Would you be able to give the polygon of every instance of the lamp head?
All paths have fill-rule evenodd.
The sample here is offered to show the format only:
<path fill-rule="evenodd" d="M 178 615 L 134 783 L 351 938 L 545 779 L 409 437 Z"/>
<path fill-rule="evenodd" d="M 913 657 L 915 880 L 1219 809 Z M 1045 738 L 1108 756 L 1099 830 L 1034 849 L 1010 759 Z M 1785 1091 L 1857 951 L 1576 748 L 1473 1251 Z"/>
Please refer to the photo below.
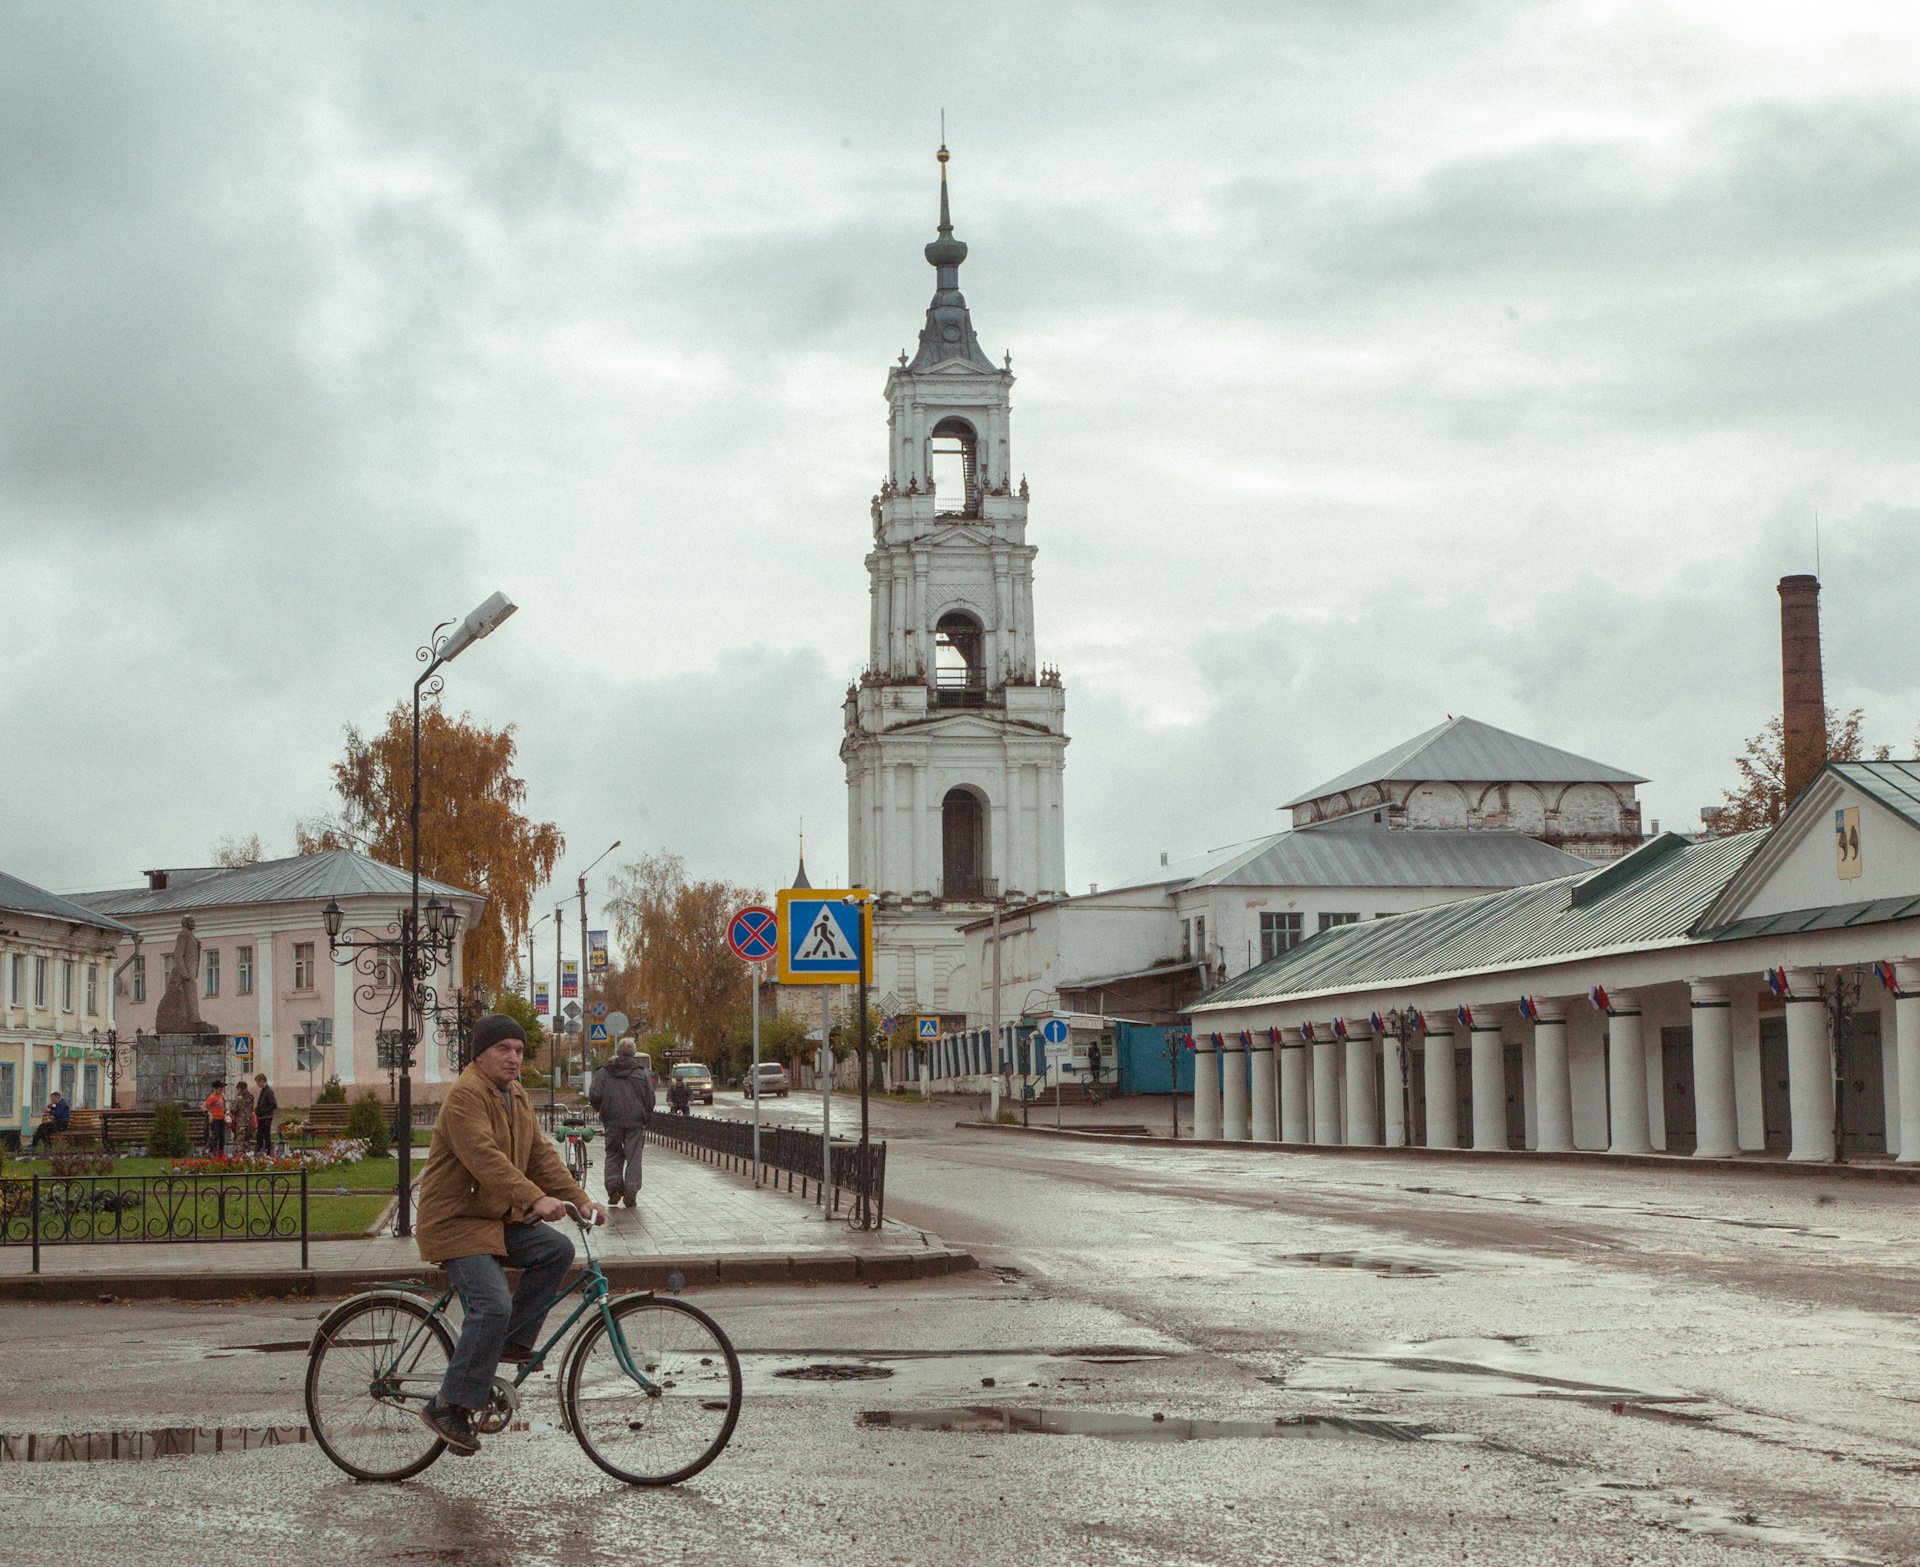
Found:
<path fill-rule="evenodd" d="M 470 612 L 450 635 L 440 651 L 440 662 L 449 662 L 475 642 L 488 636 L 518 608 L 503 593 L 497 591 Z"/>
<path fill-rule="evenodd" d="M 441 934 L 445 908 L 435 895 L 429 901 L 423 911 L 424 922 L 427 933 L 436 938 Z"/>
<path fill-rule="evenodd" d="M 337 940 L 343 927 L 343 912 L 336 899 L 330 898 L 322 913 L 324 928 L 331 942 Z"/>

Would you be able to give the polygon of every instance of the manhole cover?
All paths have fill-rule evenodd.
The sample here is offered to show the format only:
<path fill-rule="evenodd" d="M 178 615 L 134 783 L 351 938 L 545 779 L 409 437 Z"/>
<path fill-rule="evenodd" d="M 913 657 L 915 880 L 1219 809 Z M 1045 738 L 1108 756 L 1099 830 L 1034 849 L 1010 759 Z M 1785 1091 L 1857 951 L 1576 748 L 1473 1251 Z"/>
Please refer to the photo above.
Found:
<path fill-rule="evenodd" d="M 775 1377 L 794 1380 L 833 1382 L 888 1379 L 894 1375 L 893 1369 L 868 1363 L 820 1362 L 778 1370 L 773 1373 Z"/>

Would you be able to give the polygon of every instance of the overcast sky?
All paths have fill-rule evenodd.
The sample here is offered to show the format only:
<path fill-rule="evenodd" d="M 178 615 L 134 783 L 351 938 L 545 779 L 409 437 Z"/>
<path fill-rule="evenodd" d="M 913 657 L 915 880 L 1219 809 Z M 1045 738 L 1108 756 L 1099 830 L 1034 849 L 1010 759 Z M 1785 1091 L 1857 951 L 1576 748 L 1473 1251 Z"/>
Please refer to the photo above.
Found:
<path fill-rule="evenodd" d="M 562 884 L 609 842 L 675 849 L 698 872 L 771 886 L 789 875 L 802 816 L 816 883 L 845 869 L 840 696 L 866 659 L 868 500 L 884 472 L 884 371 L 917 332 L 930 292 L 939 108 L 945 104 L 964 286 L 984 348 L 1014 354 L 1014 466 L 1031 481 L 1039 650 L 1067 682 L 1069 882 L 1076 887 L 1280 826 L 1279 801 L 1460 712 L 1648 775 L 1646 814 L 1683 828 L 1732 781 L 1731 756 L 1779 705 L 1776 578 L 1810 568 L 1820 515 L 1829 697 L 1906 755 L 1920 719 L 1920 456 L 1915 443 L 1920 351 L 1920 13 L 1910 4 L 1301 1 L 1172 5 L 69 4 L 0 0 L 0 579 L 10 622 L 0 658 L 0 868 L 62 891 L 131 882 L 144 867 L 201 863 L 227 833 L 291 853 L 295 821 L 323 810 L 346 725 L 375 726 L 409 686 L 426 632 L 500 587 L 520 613 L 449 670 L 449 704 L 517 730 L 531 807 L 571 841 Z"/>

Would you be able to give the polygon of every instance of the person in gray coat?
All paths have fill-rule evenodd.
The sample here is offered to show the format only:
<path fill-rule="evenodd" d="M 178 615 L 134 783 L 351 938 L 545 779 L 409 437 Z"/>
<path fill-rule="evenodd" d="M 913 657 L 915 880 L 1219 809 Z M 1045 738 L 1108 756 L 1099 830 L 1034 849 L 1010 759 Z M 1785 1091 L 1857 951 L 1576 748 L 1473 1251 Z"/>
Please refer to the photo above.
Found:
<path fill-rule="evenodd" d="M 632 1037 L 624 1037 L 619 1041 L 614 1058 L 596 1074 L 589 1088 L 589 1100 L 602 1119 L 605 1130 L 605 1183 L 609 1205 L 624 1201 L 627 1208 L 637 1207 L 637 1195 L 642 1183 L 642 1155 L 644 1132 L 655 1107 L 655 1093 L 649 1068 L 638 1059 Z"/>

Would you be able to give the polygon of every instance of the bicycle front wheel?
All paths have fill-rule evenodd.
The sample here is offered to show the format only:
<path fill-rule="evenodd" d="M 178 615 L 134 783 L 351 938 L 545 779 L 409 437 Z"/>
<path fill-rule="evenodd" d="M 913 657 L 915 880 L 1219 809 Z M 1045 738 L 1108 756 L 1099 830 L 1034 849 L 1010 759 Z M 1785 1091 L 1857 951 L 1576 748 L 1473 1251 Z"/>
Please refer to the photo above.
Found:
<path fill-rule="evenodd" d="M 704 1312 L 683 1302 L 647 1296 L 628 1296 L 614 1302 L 582 1332 L 571 1357 L 563 1395 L 568 1422 L 587 1455 L 607 1473 L 629 1484 L 655 1486 L 679 1483 L 702 1470 L 725 1448 L 737 1422 L 741 1401 L 741 1374 L 737 1355 L 722 1329 Z M 644 1385 L 627 1372 L 609 1328 L 609 1315 L 634 1369 L 646 1380 Z"/>
<path fill-rule="evenodd" d="M 445 1323 L 422 1301 L 402 1294 L 377 1294 L 349 1301 L 323 1321 L 309 1354 L 305 1399 L 310 1433 L 331 1461 L 351 1476 L 362 1481 L 399 1481 L 421 1471 L 439 1457 L 446 1445 L 420 1422 L 417 1413 L 437 1391 L 454 1351 Z"/>

